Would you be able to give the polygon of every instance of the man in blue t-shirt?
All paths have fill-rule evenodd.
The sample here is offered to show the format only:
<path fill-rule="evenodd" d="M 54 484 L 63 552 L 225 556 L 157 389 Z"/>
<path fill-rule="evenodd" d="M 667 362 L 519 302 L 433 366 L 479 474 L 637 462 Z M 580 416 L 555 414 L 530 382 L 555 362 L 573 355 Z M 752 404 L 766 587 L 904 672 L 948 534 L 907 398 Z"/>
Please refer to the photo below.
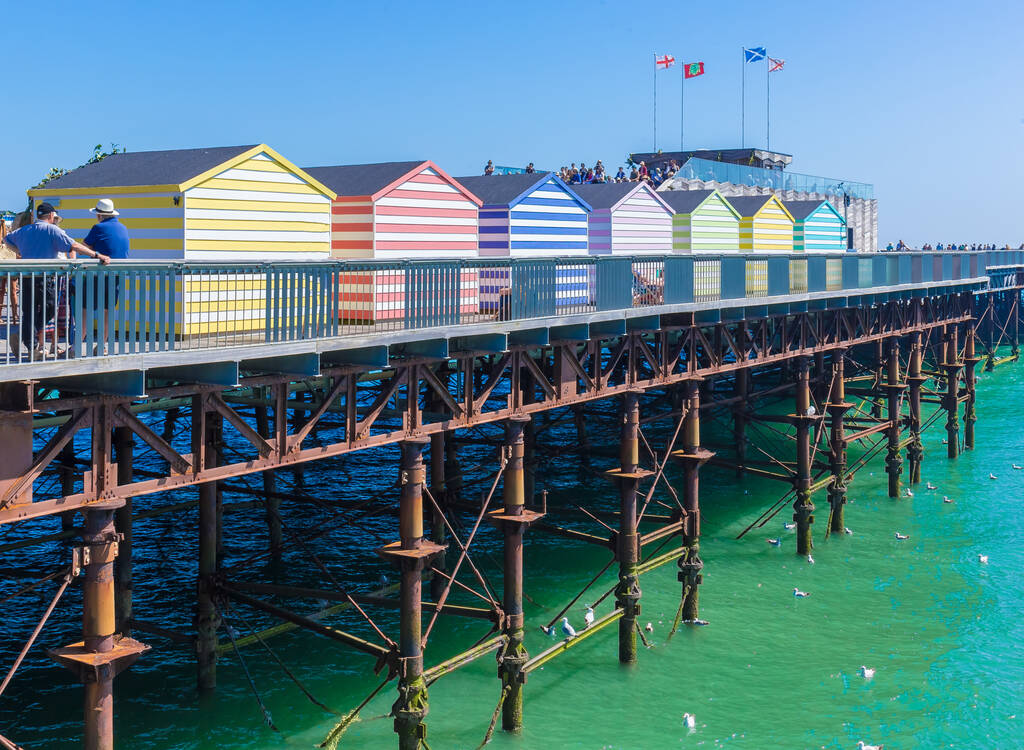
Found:
<path fill-rule="evenodd" d="M 16 252 L 22 260 L 57 260 L 62 254 L 73 252 L 98 259 L 102 263 L 110 262 L 107 256 L 71 239 L 58 225 L 61 219 L 56 210 L 50 203 L 44 202 L 38 205 L 36 212 L 37 222 L 25 226 L 6 236 L 3 241 Z M 34 332 L 36 340 L 35 358 L 41 358 L 47 355 L 44 339 L 45 325 L 48 320 L 54 317 L 57 293 L 55 281 L 55 273 L 32 274 L 30 278 L 32 286 L 22 292 L 21 318 L 20 327 L 21 340 L 27 348 L 31 346 Z M 12 349 L 16 349 L 17 339 L 10 341 Z"/>
<path fill-rule="evenodd" d="M 98 199 L 96 206 L 88 210 L 96 215 L 97 223 L 90 230 L 84 240 L 86 246 L 114 260 L 128 259 L 130 242 L 127 229 L 118 219 L 119 213 L 115 208 L 112 199 Z M 114 276 L 112 291 L 109 284 L 104 285 L 105 278 L 99 277 L 94 282 L 93 298 L 97 307 L 104 309 L 104 343 L 109 341 L 109 327 L 110 310 L 116 306 L 119 298 L 120 280 L 119 276 Z"/>

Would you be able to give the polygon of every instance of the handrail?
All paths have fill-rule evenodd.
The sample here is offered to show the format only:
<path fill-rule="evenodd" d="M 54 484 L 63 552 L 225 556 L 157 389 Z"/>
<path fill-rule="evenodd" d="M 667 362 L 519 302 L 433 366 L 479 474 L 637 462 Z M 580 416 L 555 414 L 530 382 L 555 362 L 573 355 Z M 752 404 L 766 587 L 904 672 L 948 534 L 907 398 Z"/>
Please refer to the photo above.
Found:
<path fill-rule="evenodd" d="M 101 265 L 93 261 L 18 261 L 0 263 L 0 366 L 38 361 L 296 341 L 414 329 L 437 329 L 490 321 L 513 321 L 701 303 L 732 302 L 753 307 L 768 298 L 870 295 L 872 289 L 984 279 L 994 288 L 1016 287 L 1024 278 L 1024 251 L 979 251 L 975 252 L 836 253 L 744 253 L 433 260 L 340 260 L 243 263 L 127 260 Z"/>

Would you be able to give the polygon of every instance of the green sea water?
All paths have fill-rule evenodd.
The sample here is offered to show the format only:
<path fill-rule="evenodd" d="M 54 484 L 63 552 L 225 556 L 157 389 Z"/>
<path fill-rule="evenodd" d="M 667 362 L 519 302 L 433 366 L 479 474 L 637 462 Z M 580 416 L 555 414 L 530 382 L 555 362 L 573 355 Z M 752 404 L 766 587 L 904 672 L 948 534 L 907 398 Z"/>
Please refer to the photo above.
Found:
<path fill-rule="evenodd" d="M 924 481 L 911 498 L 888 499 L 881 457 L 874 459 L 851 483 L 845 523 L 855 533 L 824 538 L 828 510 L 822 493 L 817 494 L 814 565 L 797 556 L 787 510 L 739 541 L 735 535 L 784 492 L 782 486 L 706 466 L 702 473 L 704 581 L 700 612 L 711 624 L 668 636 L 681 593 L 674 564 L 644 575 L 641 623 L 651 622 L 650 649 L 641 646 L 639 664 L 625 668 L 617 663 L 616 625 L 608 628 L 531 674 L 525 688 L 525 729 L 518 737 L 497 731 L 489 747 L 496 749 L 855 748 L 858 740 L 896 750 L 927 748 L 1024 749 L 1024 474 L 1011 464 L 1024 465 L 1024 368 L 1009 364 L 979 378 L 977 448 L 953 461 L 946 459 L 941 420 L 925 434 Z M 198 698 L 190 654 L 157 637 L 140 636 L 156 648 L 116 681 L 118 747 L 126 748 L 310 748 L 321 740 L 337 719 L 314 705 L 259 647 L 242 650 L 246 666 L 279 731 L 268 729 L 238 657 L 230 653 L 221 660 L 217 693 Z M 29 749 L 73 746 L 80 730 L 81 690 L 39 653 L 34 655 L 0 702 L 0 730 Z M 136 572 L 137 616 L 188 630 L 194 592 L 194 518 L 139 523 L 137 545 L 147 551 Z M 607 551 L 530 532 L 525 559 L 529 650 L 535 654 L 553 642 L 539 630 L 608 560 Z M 432 750 L 478 747 L 500 694 L 493 657 L 488 655 L 431 686 L 427 737 Z M 367 658 L 314 635 L 296 632 L 271 640 L 274 650 L 316 697 L 341 713 L 353 708 L 379 683 Z M 551 507 L 573 503 L 612 508 L 615 490 L 564 456 L 546 463 L 538 483 L 551 488 Z M 390 748 L 398 746 L 387 713 L 396 694 L 390 684 L 370 703 L 342 740 L 341 748 Z M 348 585 L 372 587 L 380 571 L 368 542 L 357 549 L 329 536 L 316 549 Z M 463 649 L 486 633 L 486 623 L 443 616 L 429 640 L 427 666 Z M 351 465 L 348 476 L 307 473 L 306 490 L 360 492 L 360 476 L 391 476 L 395 455 Z M 324 585 L 310 560 L 291 554 L 280 567 L 257 567 L 235 574 L 249 578 Z M 266 538 L 259 514 L 229 516 L 226 565 Z M 56 646 L 75 635 L 78 601 L 73 593 L 42 645 Z M 500 572 L 484 553 L 501 556 L 497 536 L 489 529 L 480 540 L 480 566 L 500 589 Z M 380 542 L 394 537 L 395 519 L 384 515 L 360 527 Z M 17 618 L 4 639 L 4 664 L 32 623 Z M 594 443 L 614 448 L 615 419 L 592 429 Z M 331 622 L 368 635 L 369 631 L 348 614 Z M 594 596 L 615 584 L 610 574 L 593 587 Z M 861 664 L 878 670 L 871 681 L 857 675 Z M 581 628 L 583 605 L 570 609 L 570 619 Z M 397 620 L 388 614 L 378 620 L 396 634 Z M 683 712 L 696 715 L 696 729 L 685 728 Z M 783 538 L 783 547 L 767 545 L 769 535 Z M 812 594 L 795 600 L 793 586 Z M 594 469 L 612 461 L 594 456 Z M 599 616 L 611 607 L 610 597 L 597 610 Z"/>

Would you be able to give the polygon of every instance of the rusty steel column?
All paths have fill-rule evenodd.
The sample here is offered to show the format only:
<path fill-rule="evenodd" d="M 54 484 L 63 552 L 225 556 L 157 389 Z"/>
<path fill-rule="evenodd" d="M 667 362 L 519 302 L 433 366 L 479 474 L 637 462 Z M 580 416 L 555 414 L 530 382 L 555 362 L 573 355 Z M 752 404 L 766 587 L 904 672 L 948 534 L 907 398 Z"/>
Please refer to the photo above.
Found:
<path fill-rule="evenodd" d="M 845 350 L 837 350 L 833 353 L 831 383 L 826 409 L 830 416 L 830 468 L 832 477 L 828 489 L 828 498 L 830 506 L 830 532 L 843 533 L 845 527 L 844 512 L 847 496 L 846 474 L 847 470 L 847 442 L 845 434 L 844 415 L 853 405 L 845 401 Z"/>
<path fill-rule="evenodd" d="M 875 342 L 875 377 L 874 384 L 876 393 L 880 390 L 883 384 L 885 375 L 885 354 L 883 341 L 880 339 Z M 877 419 L 881 419 L 882 415 L 882 408 L 880 400 L 876 398 L 872 400 L 871 415 Z"/>
<path fill-rule="evenodd" d="M 809 414 L 810 400 L 809 373 L 807 357 L 797 357 L 796 362 L 796 382 L 795 403 L 796 409 L 792 419 L 796 427 L 796 439 L 797 461 L 796 474 L 793 481 L 796 494 L 793 519 L 797 525 L 797 554 L 808 555 L 813 547 L 811 527 L 814 521 L 813 512 L 815 508 L 811 500 L 811 459 L 810 428 L 816 418 Z"/>
<path fill-rule="evenodd" d="M 283 536 L 280 513 L 280 500 L 277 493 L 277 473 L 272 470 L 263 470 L 262 477 L 265 509 L 269 535 L 269 546 L 275 558 L 280 556 L 283 546 Z M 257 432 L 266 439 L 273 438 L 274 434 L 270 427 L 268 407 L 264 405 L 258 405 L 255 411 Z M 269 394 L 264 393 L 264 398 L 268 398 Z"/>
<path fill-rule="evenodd" d="M 928 379 L 921 372 L 923 352 L 922 347 L 922 336 L 920 332 L 916 332 L 911 335 L 911 346 L 909 355 L 907 380 L 909 387 L 909 428 L 911 435 L 910 442 L 907 447 L 907 456 L 909 472 L 908 480 L 912 484 L 918 484 L 921 479 L 921 466 L 924 453 L 923 444 L 921 438 L 922 420 L 921 415 L 921 394 L 922 384 Z"/>
<path fill-rule="evenodd" d="M 964 416 L 964 450 L 973 450 L 975 446 L 975 424 L 977 420 L 975 407 L 976 401 L 976 377 L 975 366 L 981 361 L 981 357 L 976 356 L 975 345 L 975 330 L 973 326 L 968 326 L 966 333 L 964 364 L 964 378 L 966 393 Z"/>
<path fill-rule="evenodd" d="M 682 450 L 673 452 L 672 457 L 683 464 L 683 491 L 684 525 L 682 539 L 684 551 L 678 562 L 679 572 L 676 576 L 682 585 L 682 601 L 681 619 L 686 622 L 696 621 L 699 617 L 699 587 L 702 582 L 703 561 L 700 556 L 700 525 L 699 472 L 700 466 L 713 457 L 713 453 L 702 448 L 700 434 L 700 380 L 692 379 L 685 383 L 686 392 Z"/>
<path fill-rule="evenodd" d="M 504 573 L 503 606 L 505 614 L 503 632 L 509 639 L 500 654 L 498 671 L 505 697 L 502 709 L 502 726 L 505 731 L 520 732 L 523 724 L 523 688 L 527 677 L 523 669 L 529 657 L 524 644 L 523 583 L 523 538 L 525 529 L 541 515 L 529 510 L 525 506 L 524 429 L 530 417 L 513 417 L 506 422 L 505 453 L 507 461 L 503 478 L 503 509 L 490 515 L 490 520 L 502 528 L 504 537 Z"/>
<path fill-rule="evenodd" d="M 955 325 L 948 327 L 945 333 L 944 346 L 944 359 L 942 367 L 946 374 L 946 392 L 944 398 L 944 405 L 947 411 L 946 429 L 947 433 L 947 454 L 949 458 L 956 458 L 959 453 L 959 374 L 961 366 L 959 359 L 957 329 Z"/>
<path fill-rule="evenodd" d="M 216 688 L 217 648 L 218 641 L 217 632 L 220 622 L 215 603 L 215 577 L 218 565 L 219 517 L 217 503 L 217 481 L 212 481 L 199 485 L 198 559 L 197 601 L 195 618 L 196 634 L 197 682 L 200 691 L 207 691 Z M 212 416 L 209 412 L 203 422 L 206 434 L 201 437 L 205 440 L 204 454 L 207 467 L 216 465 L 217 446 L 219 438 Z"/>
<path fill-rule="evenodd" d="M 115 512 L 115 527 L 120 536 L 119 549 L 114 568 L 115 590 L 116 631 L 123 635 L 130 634 L 133 599 L 133 541 L 132 498 L 127 498 L 124 505 Z M 130 484 L 133 480 L 133 459 L 134 441 L 132 431 L 126 427 L 117 427 L 114 431 L 114 443 L 117 461 L 117 483 L 121 485 Z"/>
<path fill-rule="evenodd" d="M 430 439 L 430 493 L 442 510 L 446 507 L 447 493 L 445 473 L 446 461 L 446 433 L 440 432 L 432 435 Z M 446 542 L 446 529 L 442 513 L 432 505 L 430 513 L 431 523 L 431 539 L 436 543 L 443 546 Z M 446 581 L 442 576 L 434 575 L 431 579 L 431 598 L 436 602 L 442 595 Z M 442 571 L 447 571 L 445 551 L 441 550 L 434 559 L 434 567 Z"/>
<path fill-rule="evenodd" d="M 1014 358 L 1018 360 L 1020 351 L 1019 348 L 1019 312 L 1021 300 L 1021 290 L 1013 290 L 1013 300 L 1011 304 L 1011 323 L 1009 327 L 1011 334 L 1011 353 Z"/>
<path fill-rule="evenodd" d="M 737 456 L 736 467 L 737 476 L 743 474 L 747 451 L 747 438 L 746 434 L 749 387 L 749 370 L 745 368 L 735 371 L 734 396 L 736 400 L 732 409 L 733 415 L 733 436 Z"/>
<path fill-rule="evenodd" d="M 74 436 L 61 451 L 59 458 L 60 462 L 61 494 L 65 497 L 72 495 L 75 491 L 76 457 L 74 443 Z M 62 531 L 69 531 L 75 528 L 75 511 L 67 511 L 60 514 Z"/>
<path fill-rule="evenodd" d="M 114 561 L 118 549 L 112 509 L 86 510 L 83 540 L 90 552 L 90 562 L 86 565 L 83 587 L 83 625 L 84 647 L 86 652 L 108 654 L 113 651 L 115 634 Z M 95 680 L 85 683 L 85 749 L 105 750 L 113 748 L 113 673 L 109 668 L 96 671 Z"/>
<path fill-rule="evenodd" d="M 996 313 L 995 298 L 996 294 L 993 292 L 988 295 L 987 302 L 987 307 L 986 324 L 984 330 L 985 334 L 986 360 L 985 371 L 990 372 L 994 370 L 995 358 L 995 334 L 996 328 L 995 319 Z"/>
<path fill-rule="evenodd" d="M 535 426 L 532 420 L 525 424 L 524 429 L 524 492 L 527 502 L 531 504 L 535 503 L 536 487 L 536 460 L 535 453 L 536 441 Z"/>
<path fill-rule="evenodd" d="M 907 386 L 900 381 L 899 345 L 898 339 L 894 337 L 888 340 L 888 359 L 886 388 L 887 392 L 887 414 L 889 425 L 886 431 L 887 437 L 887 453 L 885 462 L 888 479 L 888 497 L 899 498 L 901 485 L 900 479 L 903 469 L 902 454 L 900 450 L 900 432 L 901 412 L 900 399 L 902 392 Z"/>
<path fill-rule="evenodd" d="M 620 441 L 620 467 L 608 474 L 617 479 L 620 493 L 620 524 L 616 539 L 615 553 L 619 564 L 619 580 L 615 591 L 617 607 L 625 612 L 619 622 L 619 661 L 624 664 L 637 662 L 636 619 L 640 612 L 641 592 L 637 570 L 639 559 L 639 543 L 637 533 L 637 496 L 640 479 L 648 472 L 641 472 L 639 465 L 639 393 L 631 391 L 623 394 L 623 411 Z"/>
<path fill-rule="evenodd" d="M 428 441 L 424 439 L 401 441 L 399 542 L 386 545 L 379 553 L 400 569 L 400 621 L 398 687 L 399 696 L 393 705 L 394 731 L 399 735 L 399 750 L 419 750 L 426 735 L 426 726 L 423 721 L 429 710 L 427 688 L 423 675 L 422 630 L 422 571 L 429 560 L 438 550 L 438 545 L 424 538 L 423 487 L 426 479 L 422 453 Z"/>

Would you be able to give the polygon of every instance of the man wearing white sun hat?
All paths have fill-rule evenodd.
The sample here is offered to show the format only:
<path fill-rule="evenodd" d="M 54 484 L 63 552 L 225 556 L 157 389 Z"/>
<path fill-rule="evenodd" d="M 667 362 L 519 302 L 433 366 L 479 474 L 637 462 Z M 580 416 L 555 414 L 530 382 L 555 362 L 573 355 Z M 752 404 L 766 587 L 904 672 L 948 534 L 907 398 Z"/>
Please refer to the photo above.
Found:
<path fill-rule="evenodd" d="M 119 212 L 115 209 L 113 201 L 108 198 L 100 198 L 94 208 L 88 209 L 97 217 L 97 222 L 90 230 L 83 243 L 94 251 L 113 260 L 123 260 L 129 257 L 129 238 L 127 228 L 118 220 Z M 120 290 L 120 278 L 115 276 L 113 280 L 113 291 L 106 285 L 101 286 L 100 282 L 103 277 L 97 278 L 92 296 L 97 305 L 104 308 L 104 319 L 103 344 L 98 344 L 96 354 L 100 354 L 106 342 L 110 342 L 109 333 L 110 310 L 116 307 Z"/>

